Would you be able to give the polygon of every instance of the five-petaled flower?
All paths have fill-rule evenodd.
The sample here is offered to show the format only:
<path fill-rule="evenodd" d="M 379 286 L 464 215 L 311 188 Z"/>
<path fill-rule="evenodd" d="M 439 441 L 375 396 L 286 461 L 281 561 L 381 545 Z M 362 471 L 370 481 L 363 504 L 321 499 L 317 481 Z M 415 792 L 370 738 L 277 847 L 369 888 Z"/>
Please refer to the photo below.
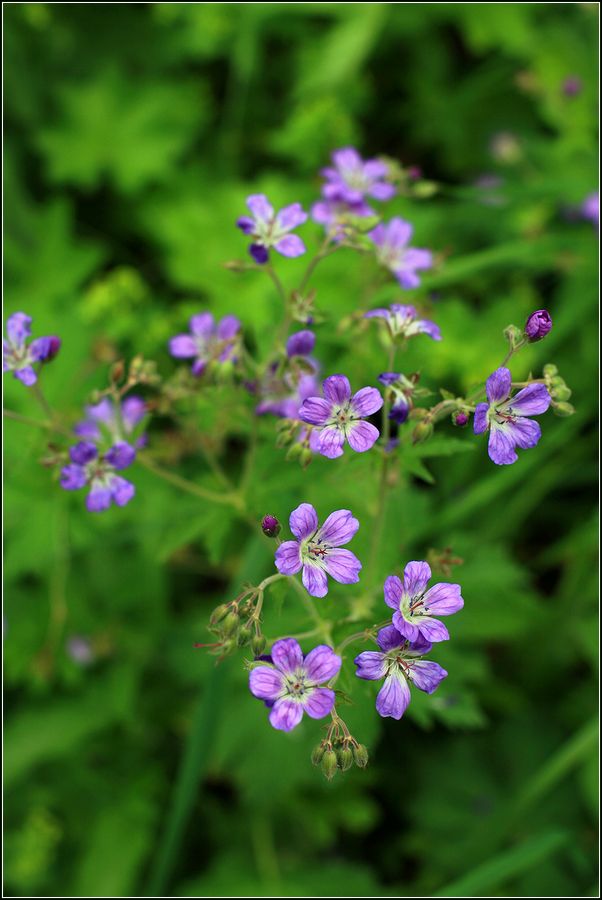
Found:
<path fill-rule="evenodd" d="M 305 656 L 296 640 L 291 637 L 274 642 L 271 652 L 270 666 L 263 664 L 253 668 L 249 676 L 249 687 L 252 694 L 265 702 L 270 709 L 269 721 L 275 729 L 289 732 L 299 724 L 305 711 L 313 719 L 319 719 L 328 715 L 334 706 L 335 694 L 331 688 L 321 686 L 340 672 L 341 658 L 327 645 L 317 646 Z"/>
<path fill-rule="evenodd" d="M 89 486 L 90 490 L 86 500 L 87 509 L 92 512 L 98 512 L 108 509 L 112 502 L 119 506 L 124 506 L 133 498 L 135 491 L 134 485 L 115 473 L 127 467 L 132 463 L 131 448 L 126 444 L 116 444 L 104 454 L 99 453 L 97 446 L 89 441 L 80 441 L 69 449 L 70 463 L 61 470 L 61 487 L 67 490 L 77 490 Z"/>
<path fill-rule="evenodd" d="M 329 458 L 342 456 L 345 439 L 356 453 L 370 450 L 379 436 L 379 430 L 369 422 L 363 421 L 362 417 L 371 415 L 379 410 L 384 403 L 378 389 L 366 386 L 352 395 L 350 384 L 346 376 L 338 374 L 328 377 L 323 383 L 324 398 L 313 396 L 305 399 L 299 412 L 299 419 L 319 429 L 319 440 L 313 444 L 319 453 Z"/>
<path fill-rule="evenodd" d="M 381 651 L 364 651 L 355 658 L 356 672 L 357 677 L 367 680 L 380 680 L 384 678 L 384 683 L 377 696 L 376 703 L 377 712 L 383 717 L 391 717 L 398 720 L 402 717 L 410 701 L 410 693 L 409 682 L 428 694 L 433 693 L 448 674 L 439 664 L 421 658 L 431 650 L 431 642 L 421 637 L 411 642 L 398 631 L 394 625 L 389 625 L 378 632 L 377 641 Z"/>
<path fill-rule="evenodd" d="M 7 338 L 3 342 L 3 372 L 12 371 L 13 376 L 29 387 L 36 383 L 38 375 L 34 367 L 36 363 L 50 362 L 57 354 L 60 348 L 60 338 L 53 336 L 48 336 L 37 338 L 30 343 L 26 343 L 31 334 L 31 317 L 22 312 L 18 312 L 11 315 L 8 319 L 6 325 Z"/>
<path fill-rule="evenodd" d="M 376 256 L 379 262 L 390 270 L 404 289 L 416 288 L 420 283 L 420 279 L 416 272 L 432 268 L 432 253 L 426 249 L 415 248 L 407 246 L 412 235 L 413 226 L 397 216 L 388 222 L 377 225 L 368 235 L 376 247 Z"/>
<path fill-rule="evenodd" d="M 418 318 L 418 313 L 415 307 L 411 305 L 391 304 L 388 309 L 382 308 L 371 310 L 364 314 L 364 318 L 379 318 L 384 319 L 393 338 L 408 338 L 420 334 L 425 334 L 437 341 L 442 339 L 439 326 L 430 320 Z"/>
<path fill-rule="evenodd" d="M 474 433 L 480 434 L 489 429 L 488 453 L 492 461 L 500 466 L 514 463 L 518 458 L 515 448 L 527 449 L 536 446 L 541 436 L 541 429 L 538 423 L 527 416 L 544 414 L 550 406 L 551 398 L 546 386 L 540 383 L 529 384 L 517 393 L 514 397 L 510 398 L 512 377 L 509 369 L 501 366 L 487 379 L 486 388 L 488 403 L 479 403 L 476 407 L 474 415 Z"/>
<path fill-rule="evenodd" d="M 263 264 L 268 261 L 270 247 L 282 255 L 291 258 L 297 257 L 306 252 L 305 243 L 296 235 L 289 232 L 306 222 L 307 216 L 299 203 L 290 204 L 276 213 L 264 194 L 256 194 L 248 197 L 246 203 L 253 217 L 243 216 L 238 219 L 236 224 L 243 232 L 254 239 L 248 250 L 256 263 Z"/>
<path fill-rule="evenodd" d="M 128 466 L 135 460 L 136 450 L 146 445 L 146 435 L 137 435 L 137 430 L 147 413 L 147 405 L 143 398 L 137 395 L 130 395 L 118 403 L 108 397 L 104 397 L 97 404 L 85 406 L 86 418 L 75 425 L 74 432 L 79 438 L 95 443 L 100 449 L 104 446 L 121 447 L 120 455 L 123 460 L 129 454 Z"/>
<path fill-rule="evenodd" d="M 377 159 L 364 160 L 354 148 L 348 147 L 332 152 L 332 166 L 324 168 L 321 172 L 326 181 L 322 188 L 322 195 L 327 201 L 352 205 L 362 204 L 365 196 L 384 201 L 390 199 L 395 193 L 395 187 L 386 180 L 389 172 L 387 164 Z"/>
<path fill-rule="evenodd" d="M 289 521 L 290 528 L 296 539 L 282 543 L 278 548 L 275 555 L 275 565 L 280 573 L 286 575 L 295 575 L 302 569 L 302 581 L 309 594 L 315 597 L 324 597 L 328 592 L 327 574 L 339 583 L 350 584 L 359 582 L 359 575 L 362 565 L 352 552 L 340 548 L 353 538 L 359 527 L 359 523 L 349 510 L 338 510 L 331 513 L 322 526 L 319 526 L 317 514 L 313 506 L 307 503 L 303 503 L 291 513 Z"/>
<path fill-rule="evenodd" d="M 191 369 L 194 376 L 201 376 L 210 363 L 224 363 L 228 361 L 236 361 L 236 357 L 240 322 L 238 318 L 233 315 L 226 315 L 216 324 L 211 313 L 206 312 L 192 316 L 189 323 L 190 334 L 180 334 L 173 337 L 169 342 L 169 350 L 171 355 L 176 358 L 190 358 L 194 359 Z"/>
<path fill-rule="evenodd" d="M 460 584 L 438 583 L 427 590 L 427 584 L 431 577 L 431 568 L 425 561 L 412 561 L 405 566 L 403 580 L 396 576 L 389 576 L 384 583 L 384 598 L 387 605 L 394 610 L 392 620 L 395 627 L 404 637 L 411 641 L 416 641 L 420 636 L 428 641 L 435 642 L 449 639 L 449 634 L 445 625 L 433 616 L 450 616 L 464 607 Z"/>

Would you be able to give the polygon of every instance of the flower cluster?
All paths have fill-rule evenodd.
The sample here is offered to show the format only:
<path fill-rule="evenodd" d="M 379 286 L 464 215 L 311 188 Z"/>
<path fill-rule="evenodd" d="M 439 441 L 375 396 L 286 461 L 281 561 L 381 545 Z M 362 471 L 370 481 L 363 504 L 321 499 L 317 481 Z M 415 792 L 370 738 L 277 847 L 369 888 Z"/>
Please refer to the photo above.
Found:
<path fill-rule="evenodd" d="M 11 371 L 14 377 L 29 387 L 35 384 L 38 378 L 35 366 L 39 364 L 47 363 L 54 359 L 60 350 L 61 342 L 57 336 L 40 337 L 28 343 L 31 332 L 32 318 L 21 311 L 9 316 L 6 325 L 7 338 L 3 341 L 3 372 Z"/>

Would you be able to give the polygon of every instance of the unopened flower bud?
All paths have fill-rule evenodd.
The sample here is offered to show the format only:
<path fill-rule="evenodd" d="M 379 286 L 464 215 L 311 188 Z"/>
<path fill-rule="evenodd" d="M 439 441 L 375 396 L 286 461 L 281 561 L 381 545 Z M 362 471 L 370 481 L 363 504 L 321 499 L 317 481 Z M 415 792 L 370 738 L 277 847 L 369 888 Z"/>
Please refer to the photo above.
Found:
<path fill-rule="evenodd" d="M 433 435 L 433 427 L 432 422 L 425 418 L 416 425 L 412 433 L 412 442 L 415 444 L 419 444 L 428 440 Z"/>
<path fill-rule="evenodd" d="M 324 754 L 321 761 L 321 768 L 322 772 L 327 779 L 331 780 L 336 773 L 338 765 L 336 753 L 332 750 L 327 750 Z"/>
<path fill-rule="evenodd" d="M 266 639 L 263 634 L 255 634 L 251 640 L 251 648 L 254 655 L 256 657 L 260 656 L 265 648 L 266 644 Z"/>
<path fill-rule="evenodd" d="M 453 424 L 459 427 L 463 427 L 466 426 L 469 420 L 469 414 L 464 411 L 460 410 L 452 414 L 452 420 Z"/>
<path fill-rule="evenodd" d="M 534 312 L 527 319 L 524 330 L 525 334 L 530 342 L 535 342 L 541 340 L 549 333 L 552 328 L 552 319 L 547 310 L 542 309 Z"/>
<path fill-rule="evenodd" d="M 557 366 L 553 364 L 546 364 L 543 368 L 544 377 L 549 378 L 556 376 L 558 372 Z"/>
<path fill-rule="evenodd" d="M 313 454 L 309 447 L 304 446 L 300 455 L 299 460 L 301 467 L 305 469 L 312 462 L 313 458 Z"/>
<path fill-rule="evenodd" d="M 243 647 L 247 645 L 250 641 L 252 636 L 252 630 L 248 625 L 244 625 L 239 629 L 237 637 L 237 643 L 238 647 Z"/>
<path fill-rule="evenodd" d="M 336 753 L 338 766 L 342 771 L 346 771 L 352 767 L 354 761 L 353 750 L 348 746 L 337 748 Z"/>
<path fill-rule="evenodd" d="M 239 614 L 235 611 L 231 611 L 225 618 L 222 623 L 222 629 L 225 635 L 229 636 L 234 634 L 238 630 L 239 622 Z"/>
<path fill-rule="evenodd" d="M 215 608 L 210 618 L 210 624 L 214 625 L 220 622 L 228 614 L 229 608 L 228 604 L 222 604 Z"/>
<path fill-rule="evenodd" d="M 230 639 L 223 642 L 219 647 L 219 651 L 221 656 L 227 655 L 234 651 L 236 647 L 236 641 Z"/>
<path fill-rule="evenodd" d="M 553 398 L 559 401 L 564 402 L 570 399 L 572 393 L 571 389 L 567 386 L 565 381 L 560 376 L 556 376 L 551 380 L 550 391 Z"/>
<path fill-rule="evenodd" d="M 278 519 L 274 516 L 269 514 L 264 516 L 261 525 L 264 535 L 270 538 L 276 538 L 282 529 Z"/>
<path fill-rule="evenodd" d="M 299 443 L 294 443 L 289 449 L 285 457 L 287 461 L 292 461 L 300 459 L 303 449 L 302 445 Z"/>
<path fill-rule="evenodd" d="M 46 346 L 44 350 L 44 354 L 40 361 L 44 363 L 50 363 L 58 354 L 61 347 L 61 339 L 57 336 L 50 336 L 46 338 Z"/>
<path fill-rule="evenodd" d="M 504 335 L 512 347 L 515 348 L 523 338 L 523 330 L 514 325 L 509 325 L 504 331 Z"/>
<path fill-rule="evenodd" d="M 367 766 L 369 758 L 368 749 L 362 744 L 357 744 L 359 745 L 354 745 L 352 750 L 353 756 L 356 766 L 363 768 Z"/>
<path fill-rule="evenodd" d="M 311 756 L 311 761 L 314 766 L 318 766 L 321 762 L 326 751 L 326 747 L 323 743 L 319 743 L 313 750 Z"/>
<path fill-rule="evenodd" d="M 575 409 L 570 403 L 566 402 L 559 402 L 553 405 L 553 413 L 559 417 L 569 417 L 575 413 Z"/>

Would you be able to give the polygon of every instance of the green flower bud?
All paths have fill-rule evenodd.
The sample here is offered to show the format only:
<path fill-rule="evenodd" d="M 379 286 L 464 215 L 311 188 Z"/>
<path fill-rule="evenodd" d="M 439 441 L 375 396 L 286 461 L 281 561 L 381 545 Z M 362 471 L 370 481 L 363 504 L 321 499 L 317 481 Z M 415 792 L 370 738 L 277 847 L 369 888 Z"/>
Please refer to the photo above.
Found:
<path fill-rule="evenodd" d="M 237 637 L 237 643 L 238 647 L 243 647 L 248 644 L 251 639 L 252 635 L 252 629 L 248 625 L 244 625 L 239 631 Z"/>
<path fill-rule="evenodd" d="M 575 413 L 575 409 L 570 403 L 564 402 L 560 402 L 553 405 L 553 411 L 556 416 L 561 417 L 569 417 Z"/>
<path fill-rule="evenodd" d="M 516 347 L 523 337 L 523 330 L 514 325 L 509 325 L 504 331 L 504 335 L 512 347 Z"/>
<path fill-rule="evenodd" d="M 419 444 L 425 442 L 432 436 L 434 428 L 432 423 L 427 419 L 422 419 L 415 427 L 412 433 L 412 440 L 413 444 Z"/>
<path fill-rule="evenodd" d="M 320 742 L 313 750 L 311 756 L 311 761 L 314 766 L 319 766 L 326 752 L 326 748 L 324 744 Z"/>
<path fill-rule="evenodd" d="M 558 369 L 556 365 L 552 364 L 546 364 L 543 368 L 543 373 L 545 378 L 551 378 L 558 374 Z"/>
<path fill-rule="evenodd" d="M 348 746 L 344 746 L 336 749 L 336 753 L 338 766 L 342 771 L 346 771 L 353 766 L 354 758 L 352 749 Z"/>
<path fill-rule="evenodd" d="M 369 757 L 368 751 L 365 745 L 359 744 L 357 746 L 353 746 L 352 752 L 353 756 L 356 766 L 362 768 L 366 767 L 368 763 Z"/>
<path fill-rule="evenodd" d="M 234 651 L 236 647 L 236 642 L 231 639 L 223 642 L 219 648 L 220 655 L 228 655 Z"/>
<path fill-rule="evenodd" d="M 572 394 L 571 390 L 563 381 L 562 385 L 552 388 L 551 393 L 552 397 L 557 400 L 563 402 L 569 400 Z"/>
<path fill-rule="evenodd" d="M 299 460 L 303 469 L 307 468 L 312 461 L 313 457 L 313 454 L 309 447 L 304 446 L 300 455 Z"/>
<path fill-rule="evenodd" d="M 228 613 L 230 607 L 226 604 L 222 604 L 215 608 L 211 615 L 210 620 L 210 625 L 215 625 L 221 621 Z"/>
<path fill-rule="evenodd" d="M 253 653 L 256 657 L 261 655 L 266 645 L 266 638 L 261 634 L 255 634 L 251 640 L 251 648 Z"/>
<path fill-rule="evenodd" d="M 293 461 L 298 459 L 301 457 L 304 447 L 299 443 L 294 443 L 287 452 L 285 459 L 288 461 Z"/>
<path fill-rule="evenodd" d="M 327 779 L 331 780 L 336 773 L 338 764 L 337 761 L 337 754 L 332 750 L 326 750 L 321 761 L 321 768 L 322 772 Z"/>
<path fill-rule="evenodd" d="M 222 626 L 223 631 L 225 635 L 230 636 L 237 632 L 239 625 L 240 620 L 237 611 L 231 610 L 223 621 Z"/>

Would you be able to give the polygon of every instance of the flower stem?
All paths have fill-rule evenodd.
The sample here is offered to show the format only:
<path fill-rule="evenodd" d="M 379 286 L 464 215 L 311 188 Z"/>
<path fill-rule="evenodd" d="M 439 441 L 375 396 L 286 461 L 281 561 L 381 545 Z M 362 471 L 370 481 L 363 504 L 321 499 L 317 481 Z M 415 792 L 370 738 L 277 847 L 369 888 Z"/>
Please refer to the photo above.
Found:
<path fill-rule="evenodd" d="M 297 290 L 298 294 L 302 294 L 310 280 L 312 275 L 320 261 L 333 253 L 338 249 L 338 245 L 331 247 L 331 239 L 328 235 L 318 252 L 309 263 L 307 268 Z"/>
<path fill-rule="evenodd" d="M 157 476 L 181 490 L 199 498 L 205 500 L 218 504 L 232 506 L 240 512 L 244 511 L 244 506 L 241 497 L 236 493 L 220 493 L 207 489 L 176 474 L 168 471 L 158 466 L 147 457 L 139 454 L 138 461 L 142 466 Z"/>

